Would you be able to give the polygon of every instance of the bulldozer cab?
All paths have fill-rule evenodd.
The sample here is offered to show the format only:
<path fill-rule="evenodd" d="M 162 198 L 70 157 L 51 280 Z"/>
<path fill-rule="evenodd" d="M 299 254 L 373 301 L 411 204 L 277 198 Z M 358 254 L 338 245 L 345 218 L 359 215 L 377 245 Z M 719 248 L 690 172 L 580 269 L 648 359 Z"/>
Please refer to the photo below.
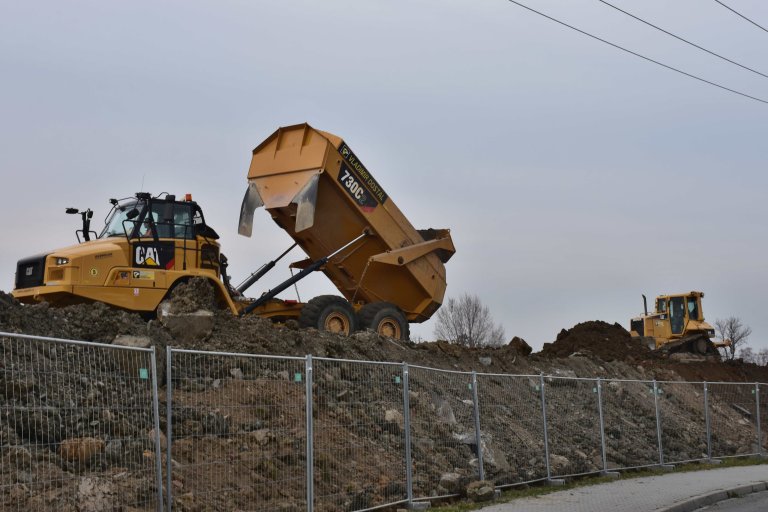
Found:
<path fill-rule="evenodd" d="M 704 294 L 700 292 L 691 292 L 684 295 L 672 295 L 660 296 L 656 298 L 656 313 L 657 317 L 654 323 L 655 331 L 660 333 L 669 330 L 669 337 L 683 336 L 686 333 L 688 324 L 692 321 L 699 322 L 703 320 L 701 313 L 701 298 Z"/>

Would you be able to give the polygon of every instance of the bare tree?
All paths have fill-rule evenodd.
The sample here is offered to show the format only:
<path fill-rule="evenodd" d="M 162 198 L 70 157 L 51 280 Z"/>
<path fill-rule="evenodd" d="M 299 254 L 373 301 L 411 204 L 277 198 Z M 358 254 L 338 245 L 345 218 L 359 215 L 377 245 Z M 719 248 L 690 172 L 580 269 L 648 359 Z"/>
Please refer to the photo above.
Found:
<path fill-rule="evenodd" d="M 746 342 L 752 331 L 750 327 L 743 324 L 740 318 L 736 317 L 729 317 L 725 319 L 716 319 L 715 324 L 718 335 L 722 341 L 730 341 L 730 346 L 723 348 L 726 358 L 731 360 L 735 359 L 736 349 L 746 344 Z"/>
<path fill-rule="evenodd" d="M 456 299 L 450 297 L 437 313 L 437 322 L 433 333 L 437 338 L 468 347 L 491 346 L 501 346 L 504 342 L 504 328 L 500 325 L 495 325 L 491 317 L 488 307 L 483 304 L 477 296 L 466 293 Z"/>
<path fill-rule="evenodd" d="M 739 357 L 746 362 L 755 364 L 760 366 L 764 366 L 768 365 L 768 349 L 764 348 L 756 352 L 750 347 L 743 347 L 739 353 Z"/>

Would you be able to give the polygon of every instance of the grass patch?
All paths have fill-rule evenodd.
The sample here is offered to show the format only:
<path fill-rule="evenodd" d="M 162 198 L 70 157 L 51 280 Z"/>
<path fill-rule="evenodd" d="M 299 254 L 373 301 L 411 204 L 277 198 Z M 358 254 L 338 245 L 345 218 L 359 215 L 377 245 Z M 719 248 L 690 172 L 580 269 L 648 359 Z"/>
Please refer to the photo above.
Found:
<path fill-rule="evenodd" d="M 556 492 L 617 481 L 615 479 L 598 475 L 594 476 L 579 477 L 567 480 L 564 486 L 550 486 L 540 483 L 503 490 L 500 498 L 494 502 L 487 502 L 480 504 L 472 503 L 463 501 L 441 506 L 432 506 L 430 510 L 437 512 L 463 512 L 476 510 L 494 503 L 504 503 L 520 499 L 540 496 Z M 768 464 L 768 459 L 754 458 L 723 458 L 721 464 L 691 463 L 675 466 L 673 473 L 710 470 L 727 468 Z M 671 473 L 657 468 L 645 468 L 637 470 L 620 470 L 621 480 L 636 478 L 666 475 Z"/>

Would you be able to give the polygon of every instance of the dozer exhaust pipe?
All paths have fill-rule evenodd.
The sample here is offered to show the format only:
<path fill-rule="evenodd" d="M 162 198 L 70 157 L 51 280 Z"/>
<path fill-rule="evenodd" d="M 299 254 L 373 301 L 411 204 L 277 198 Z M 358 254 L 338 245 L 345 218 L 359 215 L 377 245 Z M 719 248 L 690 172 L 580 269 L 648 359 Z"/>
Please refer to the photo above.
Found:
<path fill-rule="evenodd" d="M 642 295 L 644 306 L 644 313 L 646 317 L 648 315 L 647 300 L 645 295 L 644 294 Z"/>
<path fill-rule="evenodd" d="M 367 229 L 362 234 L 346 244 L 331 254 L 314 262 L 297 274 L 293 276 L 266 293 L 243 309 L 239 316 L 242 316 L 253 311 L 255 309 L 273 298 L 286 289 L 313 272 L 317 270 L 327 263 L 329 259 L 333 257 L 368 235 Z"/>

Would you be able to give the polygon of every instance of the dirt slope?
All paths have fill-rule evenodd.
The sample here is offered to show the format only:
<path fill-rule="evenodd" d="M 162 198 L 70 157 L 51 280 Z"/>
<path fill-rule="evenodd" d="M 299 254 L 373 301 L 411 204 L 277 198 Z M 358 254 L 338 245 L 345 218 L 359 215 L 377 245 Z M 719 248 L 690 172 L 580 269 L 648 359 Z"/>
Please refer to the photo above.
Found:
<path fill-rule="evenodd" d="M 299 328 L 294 321 L 280 326 L 254 316 L 237 318 L 225 311 L 215 311 L 210 332 L 182 343 L 157 320 L 145 322 L 139 316 L 96 304 L 54 309 L 44 305 L 22 306 L 0 291 L 0 331 L 112 343 L 117 335 L 147 336 L 159 350 L 167 346 L 215 351 L 400 362 L 440 369 L 527 376 L 481 375 L 478 379 L 482 416 L 482 441 L 487 478 L 504 485 L 545 476 L 541 430 L 540 372 L 545 374 L 552 471 L 563 474 L 601 470 L 593 381 L 573 381 L 571 377 L 663 381 L 660 402 L 666 460 L 698 459 L 706 450 L 700 387 L 676 383 L 682 381 L 768 382 L 768 368 L 745 364 L 705 362 L 684 363 L 660 357 L 634 341 L 622 326 L 591 320 L 562 331 L 538 353 L 527 356 L 511 347 L 468 349 L 440 341 L 416 344 L 385 339 L 369 332 L 345 337 Z M 301 457 L 303 407 L 295 407 L 303 388 L 289 385 L 304 363 L 202 358 L 193 359 L 195 364 L 174 366 L 175 411 L 174 488 L 180 510 L 247 509 L 255 500 L 272 503 L 281 510 L 302 510 Z M 0 504 L 23 503 L 33 511 L 42 499 L 32 484 L 19 484 L 22 473 L 74 484 L 45 490 L 46 506 L 68 511 L 85 510 L 147 499 L 139 476 L 153 456 L 147 450 L 149 411 L 138 411 L 130 418 L 121 411 L 91 410 L 95 383 L 78 378 L 67 385 L 29 383 L 29 376 L 43 361 L 63 374 L 100 374 L 97 392 L 119 404 L 121 385 L 111 379 L 118 366 L 106 372 L 90 360 L 80 361 L 68 351 L 26 352 L 17 345 L 4 349 L 4 364 L 29 371 L 20 377 L 1 370 L 7 392 L 0 398 L 5 411 L 29 410 L 29 422 L 4 418 L 0 430 L 0 453 L 9 463 L 0 474 Z M 355 510 L 402 497 L 402 392 L 399 367 L 361 366 L 322 360 L 315 362 L 317 510 Z M 474 427 L 468 381 L 470 377 L 412 368 L 410 390 L 416 496 L 452 493 L 449 473 L 464 482 L 476 472 Z M 613 467 L 654 463 L 658 455 L 652 389 L 646 383 L 612 382 L 603 386 L 608 464 Z M 717 454 L 732 455 L 754 451 L 754 428 L 748 416 L 754 396 L 730 388 L 711 390 L 713 443 Z M 211 288 L 196 283 L 179 288 L 169 310 L 176 314 L 211 308 L 213 300 Z M 97 453 L 86 467 L 73 465 L 61 448 L 74 439 L 91 439 Z M 227 465 L 203 476 L 195 472 L 208 454 L 226 455 Z M 234 495 L 220 492 L 221 487 L 247 489 Z M 255 406 L 256 419 L 241 404 L 265 404 Z M 108 475 L 123 475 L 118 486 Z M 275 490 L 274 481 L 290 482 Z M 124 439 L 117 449 L 114 438 Z"/>

